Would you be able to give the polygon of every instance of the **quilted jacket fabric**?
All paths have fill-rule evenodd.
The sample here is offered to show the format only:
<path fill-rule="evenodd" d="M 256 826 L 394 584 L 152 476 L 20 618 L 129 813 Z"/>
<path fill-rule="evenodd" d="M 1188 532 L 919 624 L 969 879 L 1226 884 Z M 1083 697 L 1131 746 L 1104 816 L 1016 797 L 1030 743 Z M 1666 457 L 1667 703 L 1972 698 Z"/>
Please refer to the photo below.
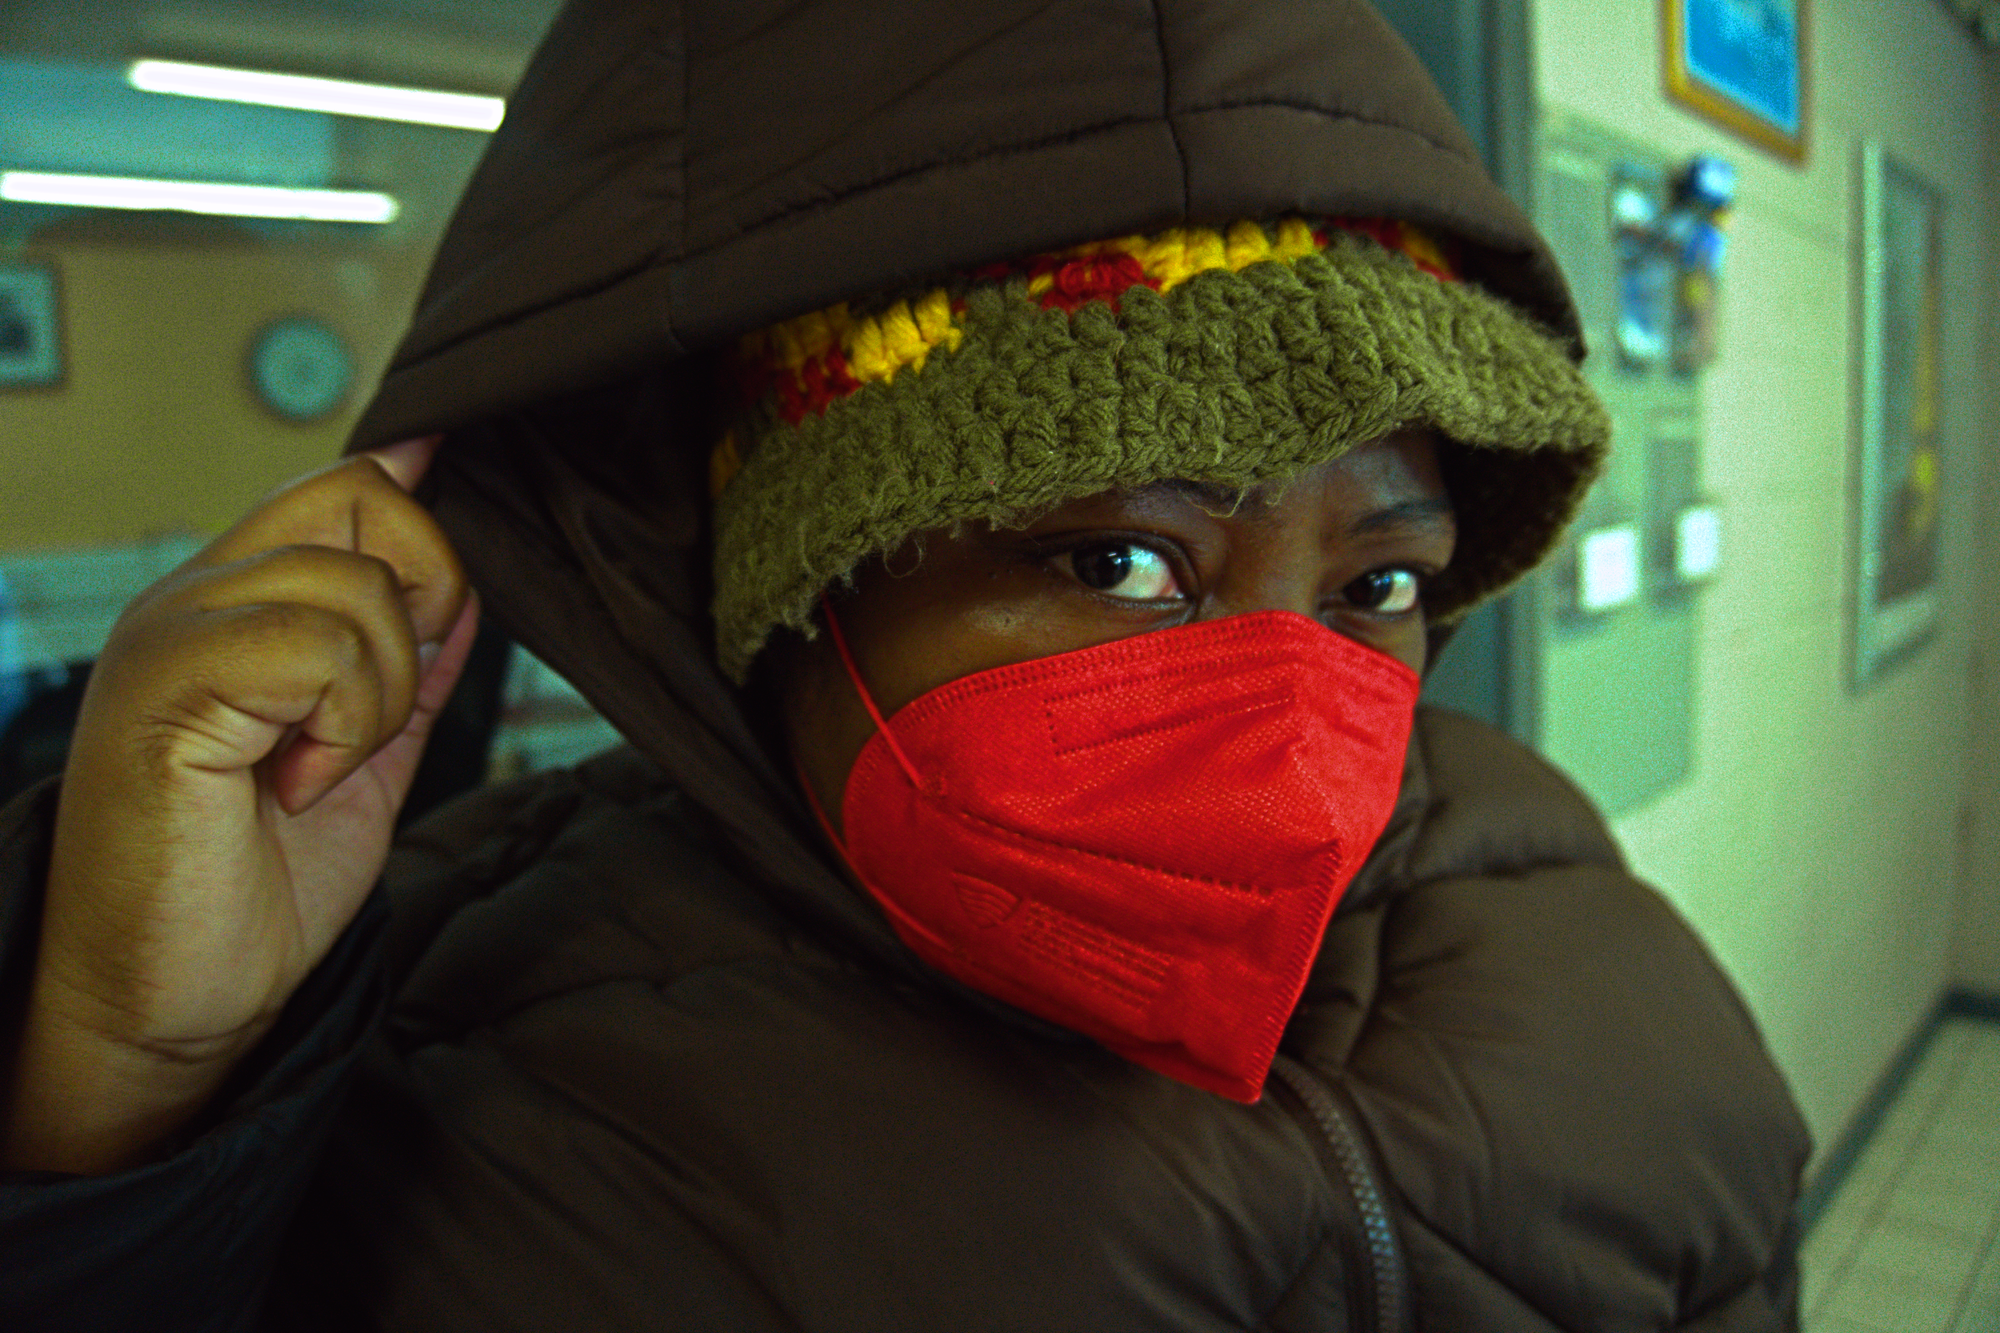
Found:
<path fill-rule="evenodd" d="M 166 1162 L 108 1181 L 12 1180 L 0 1192 L 0 1305 L 13 1329 L 1162 1330 L 1763 1330 L 1793 1327 L 1796 1293 L 1789 1216 L 1805 1148 L 1803 1130 L 1749 1018 L 1701 945 L 1656 894 L 1627 876 L 1601 822 L 1559 773 L 1482 723 L 1423 709 L 1393 822 L 1334 919 L 1265 1100 L 1246 1107 L 1146 1073 L 1092 1045 L 905 970 L 886 968 L 825 923 L 788 911 L 694 801 L 629 749 L 571 772 L 486 790 L 430 818 L 393 855 L 387 896 L 321 968 L 217 1118 Z M 0 831 L 15 968 L 52 794 L 16 803 Z"/>
<path fill-rule="evenodd" d="M 207 1118 L 170 1157 L 123 1176 L 0 1182 L 0 1324 L 12 1329 L 785 1330 L 1766 1330 L 1793 1326 L 1792 1215 L 1806 1135 L 1747 1013 L 1691 931 L 1624 866 L 1590 805 L 1539 759 L 1476 722 L 1422 713 L 1394 819 L 1334 918 L 1264 1101 L 1245 1107 L 1168 1081 L 938 978 L 836 872 L 772 740 L 768 702 L 723 680 L 708 644 L 705 485 L 715 349 L 731 336 L 855 293 L 1101 236 L 1277 213 L 1400 215 L 1455 238 L 1470 276 L 1563 335 L 1576 328 L 1562 279 L 1530 224 L 1491 184 L 1416 61 L 1362 0 L 572 0 L 529 71 L 440 251 L 426 294 L 355 445 L 449 431 L 427 495 L 495 615 L 592 698 L 634 746 L 579 770 L 483 791 L 423 823 L 398 847 L 380 894 Z M 32 952 L 52 790 L 0 814 L 0 989 L 16 998 Z"/>

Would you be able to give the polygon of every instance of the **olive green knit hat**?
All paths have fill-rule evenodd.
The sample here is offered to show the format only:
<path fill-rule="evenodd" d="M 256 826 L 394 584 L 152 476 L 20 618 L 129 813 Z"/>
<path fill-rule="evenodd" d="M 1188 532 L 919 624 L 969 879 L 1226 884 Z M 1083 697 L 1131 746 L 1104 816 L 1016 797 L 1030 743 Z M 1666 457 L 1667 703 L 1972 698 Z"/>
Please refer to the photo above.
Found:
<path fill-rule="evenodd" d="M 919 292 L 821 310 L 745 337 L 734 358 L 744 404 L 714 454 L 717 637 L 721 667 L 739 682 L 777 625 L 806 630 L 818 596 L 869 556 L 893 550 L 914 533 L 979 520 L 1014 526 L 1082 496 L 1173 478 L 1237 488 L 1287 477 L 1403 427 L 1429 426 L 1449 441 L 1444 473 L 1458 516 L 1458 551 L 1424 596 L 1431 622 L 1448 621 L 1514 581 L 1547 553 L 1601 465 L 1609 422 L 1564 345 L 1499 298 L 1457 278 L 1451 259 L 1429 237 L 1403 222 L 1285 220 L 1117 239 L 982 269 Z"/>

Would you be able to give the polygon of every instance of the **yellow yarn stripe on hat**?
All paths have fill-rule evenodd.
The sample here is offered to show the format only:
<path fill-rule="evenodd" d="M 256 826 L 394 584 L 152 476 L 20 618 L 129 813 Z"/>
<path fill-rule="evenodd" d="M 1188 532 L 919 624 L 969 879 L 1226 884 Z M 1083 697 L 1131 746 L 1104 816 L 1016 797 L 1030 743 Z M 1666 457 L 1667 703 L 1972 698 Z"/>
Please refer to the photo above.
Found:
<path fill-rule="evenodd" d="M 1219 269 L 1238 272 L 1252 264 L 1271 260 L 1289 262 L 1322 249 L 1326 241 L 1300 218 L 1288 218 L 1277 222 L 1274 236 L 1255 221 L 1238 221 L 1224 233 L 1211 228 L 1175 227 L 1153 236 L 1132 236 L 1084 244 L 1046 257 L 1059 260 L 1126 254 L 1137 260 L 1147 285 L 1164 294 L 1199 273 Z M 1056 277 L 1045 271 L 1029 278 L 1027 294 L 1038 299 L 1053 288 Z"/>
<path fill-rule="evenodd" d="M 940 347 L 948 351 L 958 348 L 964 333 L 955 321 L 947 292 L 938 288 L 914 303 L 899 301 L 877 317 L 854 321 L 843 336 L 842 347 L 851 374 L 860 382 L 889 381 L 904 367 L 921 370 L 931 351 Z"/>
<path fill-rule="evenodd" d="M 744 336 L 739 342 L 737 363 L 746 402 L 774 395 L 778 414 L 792 424 L 823 411 L 829 403 L 857 391 L 863 384 L 891 382 L 903 368 L 921 370 L 933 350 L 956 350 L 964 337 L 948 291 L 940 287 L 913 301 L 898 301 L 876 315 L 856 317 L 845 303 L 809 313 Z"/>
<path fill-rule="evenodd" d="M 719 665 L 739 682 L 777 625 L 808 633 L 822 591 L 917 533 L 972 522 L 1012 525 L 1084 496 L 1174 477 L 1234 488 L 1281 480 L 1403 427 L 1428 427 L 1455 446 L 1448 483 L 1459 510 L 1459 555 L 1425 590 L 1426 614 L 1447 620 L 1512 581 L 1545 553 L 1601 461 L 1609 424 L 1563 345 L 1497 296 L 1460 280 L 1395 220 L 1338 219 L 1273 227 L 1261 245 L 1249 227 L 1187 228 L 984 268 L 953 279 L 948 327 L 963 329 L 961 343 L 915 372 L 844 394 L 828 369 L 844 363 L 850 313 L 787 333 L 798 368 L 776 367 L 778 392 L 746 402 L 717 461 L 717 477 L 733 476 L 715 500 L 715 612 Z M 1028 283 L 1046 273 L 1051 285 L 1037 298 Z"/>
<path fill-rule="evenodd" d="M 794 427 L 870 383 L 890 383 L 902 369 L 922 370 L 933 351 L 956 352 L 963 342 L 963 301 L 941 286 L 912 301 L 898 301 L 876 315 L 856 316 L 845 302 L 794 318 L 740 338 L 736 364 L 745 405 L 768 401 L 775 416 Z M 1163 295 L 1205 271 L 1237 272 L 1269 260 L 1288 264 L 1326 249 L 1330 233 L 1294 216 L 1269 225 L 1244 219 L 1225 228 L 1183 227 L 1089 243 L 975 271 L 974 282 L 997 283 L 1012 277 L 1024 278 L 1026 296 L 1039 304 L 1072 311 L 1097 300 L 1116 308 L 1123 292 L 1141 286 Z M 1397 220 L 1371 218 L 1327 219 L 1333 229 L 1360 234 L 1410 258 L 1421 270 L 1450 283 L 1458 277 L 1438 242 L 1414 225 Z M 724 440 L 710 471 L 717 492 L 739 471 L 742 441 Z"/>

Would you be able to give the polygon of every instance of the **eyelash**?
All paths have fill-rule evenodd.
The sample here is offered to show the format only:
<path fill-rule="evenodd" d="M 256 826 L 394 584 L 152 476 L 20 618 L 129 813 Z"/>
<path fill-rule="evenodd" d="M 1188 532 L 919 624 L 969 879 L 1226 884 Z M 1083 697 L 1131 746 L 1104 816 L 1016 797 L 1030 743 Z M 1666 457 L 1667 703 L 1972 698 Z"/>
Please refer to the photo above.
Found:
<path fill-rule="evenodd" d="M 1136 535 L 1094 533 L 1041 548 L 1035 558 L 1047 562 L 1069 562 L 1064 574 L 1092 592 L 1111 601 L 1137 606 L 1156 605 L 1169 599 L 1122 597 L 1086 583 L 1074 563 L 1079 556 L 1090 552 L 1121 548 L 1148 552 L 1163 561 L 1178 590 L 1175 600 L 1185 600 L 1188 582 L 1185 557 L 1177 548 L 1153 538 Z M 1366 571 L 1341 588 L 1344 610 L 1382 620 L 1393 620 L 1421 611 L 1424 585 L 1436 571 L 1414 565 L 1388 565 Z M 1347 598 L 1350 591 L 1365 581 L 1387 575 L 1406 575 L 1416 582 L 1410 606 L 1388 612 Z"/>
<path fill-rule="evenodd" d="M 1349 606 L 1357 612 L 1383 618 L 1394 618 L 1410 614 L 1421 608 L 1425 581 L 1429 576 L 1425 570 L 1407 565 L 1395 565 L 1369 570 L 1344 586 L 1341 593 L 1345 596 L 1360 583 L 1386 575 L 1408 575 L 1414 582 L 1411 605 L 1394 611 L 1386 611 L 1379 608 L 1367 606 L 1350 600 Z"/>
<path fill-rule="evenodd" d="M 1042 557 L 1050 561 L 1067 563 L 1066 575 L 1094 593 L 1113 601 L 1135 606 L 1158 605 L 1170 600 L 1186 600 L 1186 589 L 1191 581 L 1187 576 L 1187 560 L 1178 549 L 1157 540 L 1122 534 L 1091 534 L 1045 551 Z M 1143 552 L 1156 558 L 1164 564 L 1166 573 L 1176 587 L 1172 597 L 1123 597 L 1087 583 L 1076 565 L 1078 558 L 1089 553 L 1120 549 Z"/>

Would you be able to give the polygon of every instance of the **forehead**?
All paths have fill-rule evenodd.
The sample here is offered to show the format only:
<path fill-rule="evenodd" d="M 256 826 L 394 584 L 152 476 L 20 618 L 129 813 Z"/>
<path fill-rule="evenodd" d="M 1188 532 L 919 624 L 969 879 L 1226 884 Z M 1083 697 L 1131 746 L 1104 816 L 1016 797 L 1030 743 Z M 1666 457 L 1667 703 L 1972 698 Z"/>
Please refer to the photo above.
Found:
<path fill-rule="evenodd" d="M 1178 527 L 1195 518 L 1244 535 L 1295 528 L 1315 530 L 1324 537 L 1408 534 L 1450 538 L 1455 531 L 1454 510 L 1440 464 L 1438 440 L 1429 430 L 1411 429 L 1359 445 L 1337 458 L 1305 469 L 1294 476 L 1241 489 L 1174 477 L 1134 488 L 1101 492 L 1058 506 L 1023 524 L 1029 532 L 1049 532 L 1089 526 L 1161 523 Z"/>
<path fill-rule="evenodd" d="M 1442 475 L 1435 436 L 1426 429 L 1409 429 L 1359 445 L 1337 458 L 1310 467 L 1295 476 L 1239 490 L 1191 480 L 1170 479 L 1158 485 L 1198 505 L 1213 515 L 1256 521 L 1301 508 L 1365 511 L 1386 506 L 1409 508 L 1414 505 L 1448 515 L 1451 501 Z"/>

